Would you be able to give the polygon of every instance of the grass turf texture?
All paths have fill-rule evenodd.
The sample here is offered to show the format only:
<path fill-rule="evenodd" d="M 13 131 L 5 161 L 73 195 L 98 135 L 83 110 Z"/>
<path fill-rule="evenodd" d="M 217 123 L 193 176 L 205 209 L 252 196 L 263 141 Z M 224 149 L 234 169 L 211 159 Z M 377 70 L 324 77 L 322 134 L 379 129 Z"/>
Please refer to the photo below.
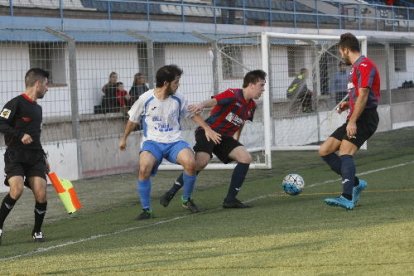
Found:
<path fill-rule="evenodd" d="M 231 171 L 205 171 L 200 174 L 195 200 L 206 211 L 193 215 L 181 208 L 179 197 L 175 198 L 167 209 L 159 205 L 158 198 L 178 172 L 162 172 L 153 179 L 153 205 L 156 218 L 148 221 L 134 221 L 135 216 L 141 211 L 135 195 L 135 182 L 133 174 L 73 182 L 85 207 L 76 216 L 68 218 L 53 192 L 49 193 L 51 203 L 44 226 L 47 242 L 38 245 L 31 241 L 30 235 L 33 213 L 32 195 L 27 191 L 6 221 L 3 242 L 0 248 L 0 258 L 1 274 L 30 274 L 34 273 L 69 274 L 112 274 L 116 273 L 221 275 L 238 274 L 274 275 L 279 274 L 339 274 L 344 273 L 369 275 L 400 274 L 408 275 L 414 273 L 414 237 L 412 233 L 414 218 L 412 199 L 414 195 L 413 177 L 414 163 L 414 128 L 407 128 L 392 132 L 376 134 L 370 142 L 368 151 L 361 151 L 356 155 L 357 173 L 370 172 L 360 177 L 368 180 L 368 189 L 362 193 L 359 205 L 352 211 L 327 206 L 322 202 L 325 197 L 340 194 L 340 181 L 325 184 L 324 181 L 339 179 L 318 157 L 316 152 L 274 152 L 273 170 L 251 170 L 240 194 L 240 199 L 250 202 L 255 208 L 240 210 L 224 210 L 220 206 L 228 187 Z M 281 181 L 284 175 L 295 171 L 304 177 L 306 184 L 303 194 L 293 197 L 281 193 Z M 21 216 L 27 216 L 26 220 L 20 221 Z"/>

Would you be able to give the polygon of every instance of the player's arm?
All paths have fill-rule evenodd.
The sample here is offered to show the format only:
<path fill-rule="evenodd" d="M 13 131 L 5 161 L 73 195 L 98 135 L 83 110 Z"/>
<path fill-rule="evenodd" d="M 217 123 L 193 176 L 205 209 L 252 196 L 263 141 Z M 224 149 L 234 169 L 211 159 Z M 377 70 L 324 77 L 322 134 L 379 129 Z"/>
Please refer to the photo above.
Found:
<path fill-rule="evenodd" d="M 126 143 L 127 139 L 131 132 L 135 129 L 138 124 L 138 123 L 133 122 L 129 120 L 128 121 L 126 125 L 124 133 L 120 139 L 119 144 L 120 151 L 121 150 L 125 150 L 126 148 Z"/>
<path fill-rule="evenodd" d="M 126 143 L 127 139 L 131 132 L 135 130 L 135 129 L 139 124 L 143 110 L 143 100 L 144 99 L 140 98 L 133 104 L 129 112 L 128 113 L 130 117 L 126 125 L 124 133 L 122 137 L 120 138 L 119 145 L 120 150 L 125 150 L 126 148 Z"/>
<path fill-rule="evenodd" d="M 204 129 L 206 137 L 208 141 L 212 140 L 215 144 L 219 144 L 221 141 L 221 135 L 212 129 L 211 128 L 199 114 L 194 114 L 191 118 L 194 122 Z"/>
<path fill-rule="evenodd" d="M 0 133 L 4 133 L 3 134 L 12 136 L 19 140 L 24 144 L 29 144 L 33 141 L 30 135 L 23 132 L 19 130 L 12 126 L 17 108 L 18 101 L 16 100 L 11 100 L 4 106 L 0 114 Z"/>
<path fill-rule="evenodd" d="M 369 88 L 360 88 L 359 91 L 359 95 L 355 103 L 354 109 L 351 116 L 348 121 L 347 128 L 346 127 L 348 137 L 351 137 L 355 136 L 357 129 L 356 122 L 364 110 L 367 102 L 370 90 Z"/>
<path fill-rule="evenodd" d="M 197 114 L 202 112 L 204 108 L 210 108 L 216 105 L 217 105 L 217 99 L 213 98 L 212 99 L 206 100 L 197 104 L 193 104 L 188 106 L 188 110 L 189 112 Z"/>

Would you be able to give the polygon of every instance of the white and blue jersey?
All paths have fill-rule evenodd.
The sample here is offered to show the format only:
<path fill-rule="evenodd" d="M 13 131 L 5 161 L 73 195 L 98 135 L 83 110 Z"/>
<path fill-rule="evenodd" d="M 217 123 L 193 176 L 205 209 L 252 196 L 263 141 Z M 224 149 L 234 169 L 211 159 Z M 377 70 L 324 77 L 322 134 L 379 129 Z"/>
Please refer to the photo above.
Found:
<path fill-rule="evenodd" d="M 192 113 L 188 112 L 187 107 L 187 102 L 181 94 L 177 93 L 163 100 L 156 98 L 154 94 L 154 89 L 151 89 L 140 96 L 138 100 L 133 105 L 129 111 L 129 120 L 135 123 L 142 123 L 143 135 L 143 141 L 149 140 L 161 143 L 173 143 L 182 140 L 181 133 L 181 127 L 180 120 L 186 117 L 192 117 Z"/>

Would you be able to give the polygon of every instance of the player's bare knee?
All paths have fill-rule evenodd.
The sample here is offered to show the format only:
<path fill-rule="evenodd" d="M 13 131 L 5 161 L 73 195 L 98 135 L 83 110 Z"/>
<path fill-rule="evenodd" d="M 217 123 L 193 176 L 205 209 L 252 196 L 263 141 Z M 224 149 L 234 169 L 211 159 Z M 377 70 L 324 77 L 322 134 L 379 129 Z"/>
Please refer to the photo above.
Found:
<path fill-rule="evenodd" d="M 244 154 L 239 157 L 238 157 L 236 161 L 239 163 L 250 164 L 252 161 L 252 155 L 251 157 L 250 153 L 246 153 L 248 154 Z"/>
<path fill-rule="evenodd" d="M 24 191 L 23 185 L 12 185 L 14 186 L 10 186 L 10 190 L 9 193 L 12 198 L 16 200 L 18 200 L 21 196 L 23 192 L 23 189 Z"/>
<path fill-rule="evenodd" d="M 187 160 L 182 164 L 185 172 L 191 175 L 195 174 L 196 168 L 196 163 L 194 159 L 190 159 L 188 160 Z"/>
<path fill-rule="evenodd" d="M 143 165 L 141 166 L 140 167 L 138 173 L 138 178 L 141 179 L 146 179 L 150 177 L 152 169 L 152 167 Z"/>

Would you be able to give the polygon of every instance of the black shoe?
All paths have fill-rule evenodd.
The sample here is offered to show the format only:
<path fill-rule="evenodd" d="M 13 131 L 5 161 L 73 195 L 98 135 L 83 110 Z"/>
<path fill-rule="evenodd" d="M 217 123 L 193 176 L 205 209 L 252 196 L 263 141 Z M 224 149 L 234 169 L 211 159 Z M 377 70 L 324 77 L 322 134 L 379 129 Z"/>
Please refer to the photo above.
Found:
<path fill-rule="evenodd" d="M 223 208 L 248 208 L 252 207 L 243 203 L 237 199 L 236 198 L 230 201 L 226 201 L 226 199 L 223 203 Z"/>
<path fill-rule="evenodd" d="M 165 194 L 160 197 L 160 204 L 164 206 L 165 207 L 167 207 L 168 206 L 170 202 L 173 198 L 175 194 L 170 192 L 166 192 Z"/>
<path fill-rule="evenodd" d="M 135 218 L 138 220 L 142 220 L 149 219 L 153 217 L 152 212 L 151 210 L 147 209 L 143 209 L 143 212 L 137 216 L 139 217 Z"/>
<path fill-rule="evenodd" d="M 182 206 L 184 208 L 188 210 L 192 213 L 196 213 L 200 212 L 200 211 L 193 201 L 192 199 L 188 199 L 187 201 L 183 201 Z"/>
<path fill-rule="evenodd" d="M 32 237 L 35 243 L 36 242 L 44 242 L 45 240 L 44 235 L 41 231 L 39 232 L 32 232 Z"/>

